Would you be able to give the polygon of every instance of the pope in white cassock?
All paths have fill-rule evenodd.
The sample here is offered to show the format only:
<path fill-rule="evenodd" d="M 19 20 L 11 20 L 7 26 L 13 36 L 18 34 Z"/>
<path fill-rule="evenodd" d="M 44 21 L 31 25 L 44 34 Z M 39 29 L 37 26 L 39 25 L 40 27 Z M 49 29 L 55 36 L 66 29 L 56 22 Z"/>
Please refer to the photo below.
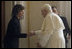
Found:
<path fill-rule="evenodd" d="M 65 41 L 63 31 L 65 28 L 63 23 L 61 19 L 57 14 L 53 13 L 50 5 L 49 4 L 45 4 L 42 9 L 41 12 L 42 10 L 42 15 L 44 16 L 44 20 L 42 25 L 41 30 L 34 31 L 35 34 L 38 35 L 39 41 L 38 42 L 42 49 L 43 48 L 65 48 Z M 33 33 L 32 31 L 31 33 Z"/>

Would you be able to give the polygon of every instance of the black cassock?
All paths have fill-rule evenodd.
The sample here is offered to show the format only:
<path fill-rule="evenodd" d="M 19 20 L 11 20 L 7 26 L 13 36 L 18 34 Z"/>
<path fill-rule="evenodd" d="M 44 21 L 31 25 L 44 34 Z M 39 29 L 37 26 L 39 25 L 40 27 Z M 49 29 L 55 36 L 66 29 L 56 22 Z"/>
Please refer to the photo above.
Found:
<path fill-rule="evenodd" d="M 64 31 L 66 34 L 67 36 L 67 32 L 70 36 L 71 32 L 71 31 L 68 24 L 66 17 L 60 16 L 60 18 L 61 18 L 63 22 L 65 27 Z"/>
<path fill-rule="evenodd" d="M 4 48 L 18 48 L 19 46 L 19 38 L 26 38 L 27 34 L 21 34 L 20 25 L 20 23 L 18 19 L 16 18 L 18 17 L 12 17 L 12 18 L 9 23 L 7 29 L 6 35 L 4 39 Z"/>

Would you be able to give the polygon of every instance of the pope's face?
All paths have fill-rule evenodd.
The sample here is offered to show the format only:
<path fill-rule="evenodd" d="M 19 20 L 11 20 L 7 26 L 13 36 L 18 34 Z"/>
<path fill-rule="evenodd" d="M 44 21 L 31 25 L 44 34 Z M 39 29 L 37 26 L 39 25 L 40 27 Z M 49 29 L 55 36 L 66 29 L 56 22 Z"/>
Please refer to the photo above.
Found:
<path fill-rule="evenodd" d="M 44 9 L 42 10 L 41 11 L 44 18 L 47 14 L 47 11 Z"/>

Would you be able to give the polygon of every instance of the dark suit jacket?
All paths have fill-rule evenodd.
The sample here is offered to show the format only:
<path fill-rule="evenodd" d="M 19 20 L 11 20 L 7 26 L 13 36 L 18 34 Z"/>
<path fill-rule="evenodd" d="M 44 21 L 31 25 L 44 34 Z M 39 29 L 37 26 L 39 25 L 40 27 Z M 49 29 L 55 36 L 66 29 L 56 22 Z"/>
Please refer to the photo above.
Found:
<path fill-rule="evenodd" d="M 63 21 L 65 28 L 64 32 L 66 33 L 66 36 L 68 32 L 70 36 L 71 32 L 67 21 L 66 17 L 64 17 L 60 16 L 60 17 Z"/>
<path fill-rule="evenodd" d="M 10 21 L 8 25 L 6 35 L 4 39 L 4 47 L 7 48 L 18 48 L 19 46 L 18 47 L 19 43 L 19 38 L 26 38 L 27 34 L 21 34 L 20 25 L 20 23 L 18 19 L 16 18 L 18 17 L 13 17 Z"/>

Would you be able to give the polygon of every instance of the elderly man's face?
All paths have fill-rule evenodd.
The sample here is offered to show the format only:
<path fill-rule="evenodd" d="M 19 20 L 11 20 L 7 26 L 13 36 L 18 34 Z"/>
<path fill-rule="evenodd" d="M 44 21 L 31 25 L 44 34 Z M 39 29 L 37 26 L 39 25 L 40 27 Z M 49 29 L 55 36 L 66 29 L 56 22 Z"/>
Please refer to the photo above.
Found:
<path fill-rule="evenodd" d="M 43 16 L 45 17 L 47 15 L 47 11 L 44 9 L 42 10 L 41 11 Z"/>

